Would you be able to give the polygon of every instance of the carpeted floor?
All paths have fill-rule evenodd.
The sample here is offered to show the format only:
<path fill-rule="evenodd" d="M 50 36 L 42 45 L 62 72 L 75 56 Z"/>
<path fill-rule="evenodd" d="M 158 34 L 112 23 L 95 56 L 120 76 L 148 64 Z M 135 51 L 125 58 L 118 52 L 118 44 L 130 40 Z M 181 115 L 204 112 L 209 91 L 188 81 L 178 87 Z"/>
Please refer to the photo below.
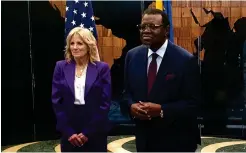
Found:
<path fill-rule="evenodd" d="M 200 151 L 205 148 L 203 147 L 210 148 L 205 146 L 209 146 L 213 144 L 221 144 L 216 146 L 219 149 L 216 149 L 216 152 L 246 152 L 246 141 L 244 140 L 237 139 L 223 138 L 203 137 L 205 138 L 202 138 L 202 144 L 198 146 L 198 147 L 197 151 L 200 152 Z M 14 151 L 23 152 L 54 152 L 57 145 L 59 145 L 59 140 L 51 140 L 47 141 L 43 141 L 32 144 L 23 147 L 15 147 L 19 145 L 11 146 L 1 146 L 3 152 L 6 149 L 11 149 L 11 147 L 15 149 L 14 150 Z M 122 145 L 123 152 L 124 150 L 127 151 L 134 152 L 136 151 L 135 146 L 135 141 L 133 140 L 126 142 Z M 109 136 L 108 139 L 108 143 L 113 142 L 120 139 L 132 137 L 133 136 Z M 223 147 L 222 143 L 222 142 L 229 142 L 227 143 L 223 143 L 224 144 L 228 145 Z M 232 143 L 237 142 L 242 143 L 240 144 L 234 144 Z M 16 148 L 18 149 L 16 150 L 15 150 Z M 212 149 L 211 152 L 213 152 Z M 215 147 L 210 147 L 213 148 Z"/>

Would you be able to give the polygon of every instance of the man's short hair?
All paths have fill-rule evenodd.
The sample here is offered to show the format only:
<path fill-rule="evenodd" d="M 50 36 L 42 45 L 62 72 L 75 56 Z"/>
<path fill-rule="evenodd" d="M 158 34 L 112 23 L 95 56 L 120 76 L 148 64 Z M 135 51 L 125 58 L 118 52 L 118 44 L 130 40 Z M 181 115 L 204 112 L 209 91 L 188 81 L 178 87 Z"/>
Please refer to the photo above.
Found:
<path fill-rule="evenodd" d="M 149 8 L 145 10 L 143 14 L 144 17 L 145 14 L 150 15 L 160 14 L 162 17 L 162 23 L 164 26 L 165 27 L 169 26 L 170 24 L 167 14 L 163 11 L 159 9 L 151 8 Z"/>

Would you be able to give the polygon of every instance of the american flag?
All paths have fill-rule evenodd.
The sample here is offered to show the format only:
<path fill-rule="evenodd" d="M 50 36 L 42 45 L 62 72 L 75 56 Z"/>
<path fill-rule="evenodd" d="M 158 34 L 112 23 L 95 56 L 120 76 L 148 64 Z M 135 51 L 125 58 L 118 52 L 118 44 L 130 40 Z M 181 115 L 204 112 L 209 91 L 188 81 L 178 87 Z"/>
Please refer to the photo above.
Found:
<path fill-rule="evenodd" d="M 86 28 L 93 32 L 94 37 L 97 39 L 97 34 L 95 22 L 92 5 L 91 1 L 83 1 L 76 0 L 72 1 L 67 1 L 66 4 L 66 8 L 65 27 L 65 39 L 66 37 L 72 28 L 73 29 L 74 27 L 78 27 L 78 26 Z"/>

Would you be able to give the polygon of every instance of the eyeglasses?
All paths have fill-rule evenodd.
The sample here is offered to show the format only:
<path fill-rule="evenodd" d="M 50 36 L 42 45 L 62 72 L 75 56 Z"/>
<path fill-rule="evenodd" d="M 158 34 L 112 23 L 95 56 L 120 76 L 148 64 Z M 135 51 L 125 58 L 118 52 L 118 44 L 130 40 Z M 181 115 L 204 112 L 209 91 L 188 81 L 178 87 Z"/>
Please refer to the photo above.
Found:
<path fill-rule="evenodd" d="M 148 24 L 141 24 L 137 25 L 137 28 L 141 31 L 147 29 L 145 28 L 149 28 L 151 30 L 155 30 L 164 25 L 162 23 L 162 25 Z"/>

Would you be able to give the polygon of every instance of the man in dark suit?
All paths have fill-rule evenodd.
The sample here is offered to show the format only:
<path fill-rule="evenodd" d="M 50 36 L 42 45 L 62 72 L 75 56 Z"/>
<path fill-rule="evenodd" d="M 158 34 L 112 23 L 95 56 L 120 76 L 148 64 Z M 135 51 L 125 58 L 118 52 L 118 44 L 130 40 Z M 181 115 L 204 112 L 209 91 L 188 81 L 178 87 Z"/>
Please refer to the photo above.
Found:
<path fill-rule="evenodd" d="M 141 40 L 143 45 L 134 48 L 127 53 L 125 65 L 125 78 L 126 92 L 130 113 L 136 124 L 136 146 L 138 152 L 170 152 L 168 151 L 182 152 L 186 151 L 188 152 L 196 150 L 197 146 L 201 141 L 197 122 L 197 113 L 200 100 L 200 78 L 199 69 L 196 58 L 186 50 L 168 41 L 169 21 L 167 16 L 163 11 L 156 9 L 148 9 L 143 13 L 141 24 L 139 25 Z"/>

